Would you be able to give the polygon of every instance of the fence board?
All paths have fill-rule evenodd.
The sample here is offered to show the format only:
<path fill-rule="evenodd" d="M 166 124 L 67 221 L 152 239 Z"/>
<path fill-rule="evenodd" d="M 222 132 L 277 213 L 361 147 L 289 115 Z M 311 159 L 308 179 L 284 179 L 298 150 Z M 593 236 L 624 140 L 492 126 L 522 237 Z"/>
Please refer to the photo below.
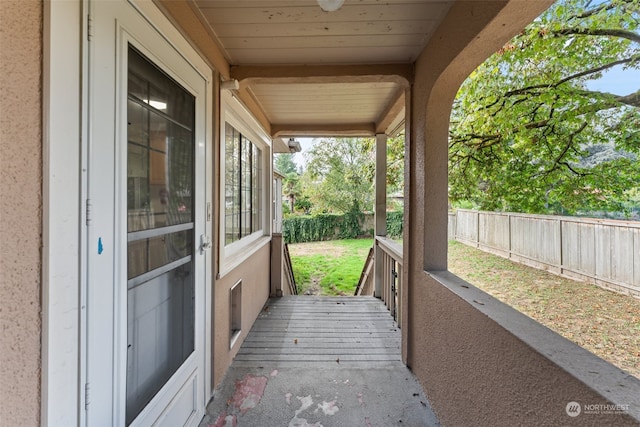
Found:
<path fill-rule="evenodd" d="M 636 289 L 640 289 L 640 229 L 634 229 L 634 258 L 633 262 L 634 276 L 633 284 Z"/>
<path fill-rule="evenodd" d="M 611 247 L 612 251 L 611 256 L 611 279 L 623 283 L 633 283 L 633 234 L 630 228 L 626 227 L 614 227 L 612 231 Z"/>
<path fill-rule="evenodd" d="M 587 281 L 622 292 L 640 296 L 640 222 L 590 219 L 544 215 L 535 215 L 458 210 L 455 214 L 449 214 L 449 235 L 463 242 L 520 262 L 549 270 L 558 274 Z"/>
<path fill-rule="evenodd" d="M 490 213 L 484 213 L 480 215 L 478 222 L 479 224 L 479 243 L 507 253 L 510 251 L 509 220 L 510 222 L 509 216 L 504 214 Z"/>
<path fill-rule="evenodd" d="M 456 221 L 456 238 L 459 238 L 477 243 L 478 229 L 477 224 L 478 213 L 471 211 L 463 211 L 459 210 L 457 214 Z"/>
<path fill-rule="evenodd" d="M 578 245 L 573 247 L 567 247 L 568 251 L 577 249 L 579 252 L 579 263 L 577 269 L 595 277 L 596 269 L 596 251 L 595 238 L 596 228 L 595 224 L 585 223 L 578 223 L 578 230 L 579 236 Z"/>

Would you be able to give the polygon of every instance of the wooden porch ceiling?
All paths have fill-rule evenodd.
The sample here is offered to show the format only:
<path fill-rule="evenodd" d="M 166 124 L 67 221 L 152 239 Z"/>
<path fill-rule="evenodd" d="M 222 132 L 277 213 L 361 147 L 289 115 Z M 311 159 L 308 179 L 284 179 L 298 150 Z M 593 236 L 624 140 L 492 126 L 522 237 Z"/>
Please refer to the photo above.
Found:
<path fill-rule="evenodd" d="M 222 66 L 215 65 L 223 79 L 234 78 L 240 82 L 239 96 L 275 137 L 314 135 L 372 135 L 376 133 L 390 133 L 401 126 L 404 115 L 404 94 L 413 77 L 413 64 L 451 7 L 453 0 L 348 0 L 336 12 L 324 12 L 316 0 L 188 0 L 181 2 L 157 0 L 192 37 L 209 39 L 209 44 L 215 45 Z M 184 20 L 187 7 L 192 15 L 190 20 Z"/>

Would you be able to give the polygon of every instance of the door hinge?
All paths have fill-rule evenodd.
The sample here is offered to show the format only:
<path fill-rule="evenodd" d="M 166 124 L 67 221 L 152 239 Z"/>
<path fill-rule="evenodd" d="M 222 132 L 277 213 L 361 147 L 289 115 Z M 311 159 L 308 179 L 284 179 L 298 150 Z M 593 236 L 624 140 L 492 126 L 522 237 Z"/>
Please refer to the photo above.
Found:
<path fill-rule="evenodd" d="M 87 15 L 87 37 L 88 41 L 91 41 L 93 36 L 93 20 L 91 15 Z"/>
<path fill-rule="evenodd" d="M 90 402 L 89 401 L 89 389 L 90 391 L 89 383 L 85 383 L 85 388 L 84 392 L 85 396 L 85 405 L 84 403 L 85 409 L 87 409 Z"/>
<path fill-rule="evenodd" d="M 92 220 L 91 216 L 92 212 L 92 204 L 90 199 L 86 199 L 85 212 L 86 220 L 86 224 L 87 226 L 91 225 L 91 220 Z"/>

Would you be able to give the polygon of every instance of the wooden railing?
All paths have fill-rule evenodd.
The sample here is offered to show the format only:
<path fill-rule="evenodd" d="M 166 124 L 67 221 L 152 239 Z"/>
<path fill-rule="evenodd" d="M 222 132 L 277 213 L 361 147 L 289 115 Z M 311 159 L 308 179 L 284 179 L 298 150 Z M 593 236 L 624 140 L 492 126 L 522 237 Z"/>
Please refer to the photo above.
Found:
<path fill-rule="evenodd" d="M 374 248 L 372 247 L 369 251 L 354 294 L 355 296 L 368 295 L 373 295 L 374 291 L 373 275 L 374 259 Z"/>
<path fill-rule="evenodd" d="M 287 283 L 290 295 L 297 295 L 297 288 L 294 277 L 290 255 L 288 248 L 288 244 L 284 242 L 283 253 L 283 260 L 284 278 Z"/>
<path fill-rule="evenodd" d="M 401 245 L 397 242 L 384 237 L 377 236 L 374 243 L 374 248 L 370 252 L 364 267 L 356 290 L 355 295 L 372 295 L 381 299 L 389 310 L 399 327 L 401 327 L 401 314 L 402 307 L 401 303 L 402 287 L 403 250 Z"/>

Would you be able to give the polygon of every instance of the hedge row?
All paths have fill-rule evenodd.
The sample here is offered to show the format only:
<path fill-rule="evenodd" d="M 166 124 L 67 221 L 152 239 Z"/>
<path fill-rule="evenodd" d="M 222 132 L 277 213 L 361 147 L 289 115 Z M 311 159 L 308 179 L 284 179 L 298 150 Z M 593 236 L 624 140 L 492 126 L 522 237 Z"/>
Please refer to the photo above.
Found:
<path fill-rule="evenodd" d="M 358 212 L 350 212 L 342 215 L 334 214 L 319 214 L 311 216 L 291 216 L 283 220 L 282 229 L 283 238 L 286 243 L 295 243 L 355 238 L 364 236 L 373 237 L 373 229 L 363 230 L 365 219 L 365 214 Z M 387 212 L 387 235 L 390 237 L 401 237 L 403 226 L 403 212 Z"/>

